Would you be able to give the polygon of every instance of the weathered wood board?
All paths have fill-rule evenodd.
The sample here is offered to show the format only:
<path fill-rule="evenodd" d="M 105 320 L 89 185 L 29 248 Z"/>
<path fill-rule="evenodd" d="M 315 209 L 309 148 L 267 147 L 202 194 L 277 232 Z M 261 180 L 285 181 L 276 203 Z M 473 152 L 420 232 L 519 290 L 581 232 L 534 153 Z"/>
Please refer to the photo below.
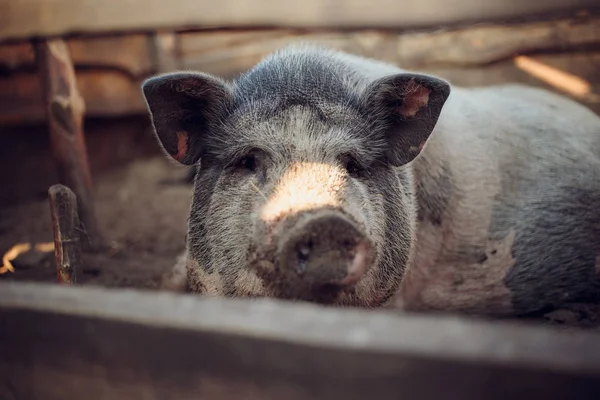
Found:
<path fill-rule="evenodd" d="M 76 69 L 78 88 L 86 104 L 86 116 L 114 116 L 141 113 L 145 111 L 145 105 L 141 96 L 140 87 L 141 79 L 154 72 L 155 65 L 153 51 L 149 38 L 145 35 L 129 35 L 131 36 L 79 39 L 72 39 L 67 42 L 70 54 Z M 19 124 L 44 121 L 45 117 L 40 81 L 31 44 L 27 43 L 0 45 L 0 124 Z"/>
<path fill-rule="evenodd" d="M 447 316 L 396 315 L 391 312 L 329 309 L 314 305 L 264 300 L 202 299 L 197 296 L 128 290 L 27 283 L 0 283 L 0 399 L 105 399 L 118 400 L 155 399 L 362 399 L 366 398 L 451 399 L 597 399 L 600 394 L 600 334 L 587 331 L 559 331 L 545 327 L 481 321 Z"/>
<path fill-rule="evenodd" d="M 145 106 L 139 86 L 144 78 L 154 73 L 183 69 L 200 70 L 227 77 L 232 77 L 246 70 L 267 54 L 292 42 L 311 42 L 399 64 L 406 68 L 435 73 L 459 85 L 470 86 L 513 82 L 530 84 L 553 89 L 560 93 L 564 91 L 522 69 L 515 61 L 515 55 L 529 55 L 532 59 L 575 76 L 588 84 L 590 95 L 575 98 L 600 114 L 600 105 L 596 98 L 600 93 L 600 15 L 589 15 L 572 18 L 512 24 L 480 24 L 459 28 L 411 32 L 376 30 L 326 30 L 286 29 L 228 30 L 180 33 L 174 32 L 157 32 L 147 35 L 82 38 L 73 38 L 68 41 L 82 95 L 86 102 L 87 116 L 114 116 L 145 113 Z M 43 121 L 44 116 L 38 78 L 29 44 L 0 45 L 0 93 L 0 125 Z"/>
<path fill-rule="evenodd" d="M 86 103 L 86 117 L 93 117 L 101 116 L 106 117 L 142 113 L 146 110 L 140 90 L 141 80 L 131 79 L 117 71 L 77 71 L 77 81 L 79 90 Z M 4 79 L 0 78 L 0 102 L 3 106 L 0 110 L 0 124 L 17 124 L 42 122 L 45 118 L 41 89 L 38 76 L 33 73 L 18 73 Z"/>
<path fill-rule="evenodd" d="M 154 67 L 151 47 L 147 35 L 137 34 L 114 37 L 72 38 L 67 41 L 72 61 L 80 68 L 108 68 L 121 71 L 126 74 L 136 76 L 146 74 L 152 71 Z M 33 50 L 31 44 L 27 42 L 21 43 L 0 44 L 0 63 L 5 73 L 23 70 L 33 70 L 37 68 L 35 62 Z"/>
<path fill-rule="evenodd" d="M 244 31 L 181 34 L 179 38 L 180 68 L 204 71 L 222 76 L 234 76 L 252 66 L 268 53 L 293 42 L 311 42 L 394 63 L 408 69 L 414 69 L 439 75 L 457 85 L 470 86 L 510 83 L 521 83 L 546 88 L 572 97 L 600 114 L 600 16 L 591 16 L 586 18 L 507 25 L 486 24 L 457 29 L 418 33 L 402 33 L 378 30 L 349 32 L 280 30 Z M 514 61 L 516 56 L 529 53 L 532 60 L 573 76 L 588 84 L 590 92 L 583 96 L 577 96 L 552 82 L 542 80 Z"/>
<path fill-rule="evenodd" d="M 421 0 L 408 3 L 390 0 L 343 0 L 288 2 L 277 0 L 233 0 L 217 2 L 186 0 L 174 0 L 167 2 L 160 0 L 108 0 L 100 1 L 56 0 L 43 2 L 32 0 L 0 0 L 0 40 L 20 39 L 36 36 L 61 35 L 76 33 L 101 33 L 141 31 L 151 31 L 163 29 L 193 29 L 217 27 L 248 27 L 357 28 L 410 28 L 528 18 L 557 14 L 564 15 L 600 7 L 596 0 L 558 0 L 532 1 L 513 0 L 474 2 L 470 0 Z"/>
<path fill-rule="evenodd" d="M 197 68 L 199 64 L 206 68 L 226 74 L 234 74 L 244 70 L 267 54 L 292 42 L 308 42 L 320 44 L 399 64 L 411 68 L 427 65 L 463 66 L 467 67 L 480 66 L 512 58 L 516 55 L 544 51 L 565 52 L 600 46 L 600 15 L 587 17 L 515 24 L 481 24 L 455 29 L 437 29 L 416 33 L 380 30 L 361 30 L 355 31 L 321 30 L 316 31 L 285 29 L 244 30 L 183 33 L 179 35 L 179 52 L 183 68 Z"/>

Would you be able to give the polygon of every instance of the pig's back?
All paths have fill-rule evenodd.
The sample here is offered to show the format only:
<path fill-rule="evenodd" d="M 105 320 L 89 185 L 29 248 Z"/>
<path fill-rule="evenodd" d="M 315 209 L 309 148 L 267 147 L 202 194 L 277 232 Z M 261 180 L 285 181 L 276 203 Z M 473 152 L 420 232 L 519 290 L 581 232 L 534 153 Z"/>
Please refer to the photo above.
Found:
<path fill-rule="evenodd" d="M 600 266 L 600 118 L 582 105 L 543 90 L 514 85 L 472 89 L 454 88 L 432 137 L 421 156 L 413 165 L 416 179 L 421 222 L 418 234 L 415 264 L 438 271 L 439 275 L 429 272 L 432 290 L 428 302 L 455 297 L 454 307 L 469 303 L 464 299 L 485 287 L 487 299 L 479 304 L 491 306 L 499 312 L 528 312 L 596 292 Z"/>

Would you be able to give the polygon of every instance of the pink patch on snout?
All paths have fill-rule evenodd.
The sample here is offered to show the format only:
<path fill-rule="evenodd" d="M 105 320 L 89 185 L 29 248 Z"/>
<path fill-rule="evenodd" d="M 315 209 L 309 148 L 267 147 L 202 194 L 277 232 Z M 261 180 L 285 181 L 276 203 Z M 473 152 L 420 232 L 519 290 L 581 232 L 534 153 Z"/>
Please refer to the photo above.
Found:
<path fill-rule="evenodd" d="M 188 132 L 182 131 L 176 133 L 177 137 L 177 153 L 173 156 L 177 161 L 181 162 L 185 156 L 187 152 L 188 148 L 188 137 L 187 133 Z"/>
<path fill-rule="evenodd" d="M 367 241 L 362 241 L 356 246 L 354 253 L 354 257 L 349 264 L 348 270 L 348 274 L 340 283 L 340 285 L 345 286 L 352 286 L 359 282 L 364 275 L 367 269 L 370 262 L 371 254 L 371 247 Z"/>

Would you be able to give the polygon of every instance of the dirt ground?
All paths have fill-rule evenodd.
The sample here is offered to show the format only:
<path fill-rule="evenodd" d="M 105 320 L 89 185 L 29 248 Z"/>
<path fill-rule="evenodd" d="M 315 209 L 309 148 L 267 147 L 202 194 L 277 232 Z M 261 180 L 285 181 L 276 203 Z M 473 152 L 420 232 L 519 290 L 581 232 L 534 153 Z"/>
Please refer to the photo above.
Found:
<path fill-rule="evenodd" d="M 101 231 L 114 245 L 110 251 L 84 256 L 84 269 L 79 277 L 79 283 L 105 286 L 155 288 L 163 272 L 173 264 L 176 257 L 184 248 L 186 221 L 192 188 L 183 181 L 188 171 L 166 160 L 149 134 L 147 122 L 143 119 L 126 119 L 107 124 L 90 124 L 87 131 L 88 146 L 94 179 L 97 213 Z M 17 243 L 28 242 L 33 244 L 52 241 L 51 220 L 46 193 L 49 186 L 55 182 L 52 161 L 49 157 L 47 135 L 44 127 L 34 127 L 25 132 L 23 128 L 1 132 L 0 161 L 3 165 L 0 181 L 1 187 L 13 189 L 0 196 L 0 255 Z M 0 275 L 0 280 L 56 281 L 53 253 L 30 251 L 14 260 L 15 272 Z M 600 304 L 572 304 L 565 308 L 531 318 L 558 327 L 576 327 L 600 330 Z"/>
<path fill-rule="evenodd" d="M 97 214 L 101 230 L 111 242 L 112 249 L 107 252 L 84 255 L 84 268 L 79 279 L 80 283 L 113 286 L 155 287 L 161 273 L 173 263 L 176 256 L 184 249 L 185 227 L 191 188 L 182 184 L 162 184 L 160 180 L 180 177 L 182 171 L 166 163 L 163 157 L 138 160 L 115 171 L 96 177 L 96 200 Z M 0 248 L 7 249 L 15 243 L 24 242 L 40 243 L 52 241 L 49 206 L 47 200 L 35 200 L 0 211 L 1 227 Z M 21 279 L 45 281 L 56 279 L 53 253 L 46 254 L 33 251 L 14 260 L 15 273 L 2 275 L 3 279 Z"/>
<path fill-rule="evenodd" d="M 192 187 L 181 180 L 188 171 L 166 160 L 149 134 L 147 122 L 142 119 L 126 119 L 107 124 L 90 124 L 88 135 L 88 151 L 92 168 L 97 218 L 103 235 L 111 242 L 112 248 L 109 252 L 84 255 L 84 269 L 79 277 L 80 283 L 111 286 L 155 287 L 162 272 L 172 265 L 177 255 L 184 249 L 185 227 Z M 0 204 L 0 253 L 2 254 L 17 243 L 28 242 L 32 244 L 52 241 L 51 220 L 47 194 L 48 187 L 56 181 L 52 161 L 48 154 L 47 134 L 38 126 L 25 131 L 6 132 L 7 143 L 0 148 L 12 147 L 12 154 L 0 154 L 0 160 L 14 168 L 13 182 L 0 182 L 5 187 L 13 187 L 10 197 L 5 193 Z M 56 281 L 53 254 L 32 251 L 14 259 L 15 273 L 0 274 L 0 279 Z"/>

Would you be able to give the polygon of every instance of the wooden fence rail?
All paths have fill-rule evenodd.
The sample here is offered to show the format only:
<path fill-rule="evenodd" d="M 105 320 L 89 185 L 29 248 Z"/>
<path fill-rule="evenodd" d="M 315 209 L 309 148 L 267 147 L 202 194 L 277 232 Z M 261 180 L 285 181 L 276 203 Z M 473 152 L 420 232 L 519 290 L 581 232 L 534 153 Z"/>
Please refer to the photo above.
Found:
<path fill-rule="evenodd" d="M 50 1 L 28 0 L 0 0 L 0 40 L 26 39 L 33 36 L 47 36 L 77 34 L 100 34 L 171 29 L 240 28 L 265 27 L 328 28 L 413 28 L 533 18 L 558 14 L 564 15 L 600 7 L 597 0 L 551 0 L 539 1 L 505 0 L 501 1 L 489 0 L 413 0 L 407 1 L 385 0 L 311 0 L 297 1 L 267 0 L 233 0 L 216 2 L 191 0 L 126 0 L 56 0 Z"/>
<path fill-rule="evenodd" d="M 405 398 L 410 399 L 598 399 L 600 395 L 600 334 L 583 331 L 566 332 L 538 326 L 523 326 L 501 322 L 488 322 L 445 316 L 394 315 L 390 312 L 345 310 L 270 300 L 247 301 L 227 299 L 203 299 L 196 296 L 129 290 L 27 283 L 0 283 L 0 399 L 109 399 L 113 400 L 160 399 L 323 399 L 336 400 Z"/>
<path fill-rule="evenodd" d="M 518 82 L 554 89 L 553 87 L 521 70 L 513 61 L 514 55 L 530 55 L 538 61 L 566 71 L 588 81 L 593 92 L 600 92 L 600 14 L 574 18 L 564 18 L 507 25 L 499 24 L 482 24 L 446 30 L 412 33 L 378 30 L 307 30 L 291 29 L 225 30 L 206 32 L 170 32 L 104 37 L 79 37 L 66 40 L 73 60 L 79 89 L 86 104 L 86 116 L 105 117 L 146 113 L 145 106 L 140 89 L 141 80 L 154 73 L 183 69 L 200 70 L 226 77 L 237 75 L 253 65 L 270 52 L 295 41 L 307 41 L 399 64 L 406 68 L 439 74 L 457 84 L 469 86 L 510 82 Z M 40 122 L 45 118 L 44 106 L 40 96 L 40 79 L 36 72 L 35 59 L 29 43 L 0 44 L 0 81 L 0 125 Z M 576 98 L 599 113 L 600 103 L 591 102 L 584 98 Z"/>

